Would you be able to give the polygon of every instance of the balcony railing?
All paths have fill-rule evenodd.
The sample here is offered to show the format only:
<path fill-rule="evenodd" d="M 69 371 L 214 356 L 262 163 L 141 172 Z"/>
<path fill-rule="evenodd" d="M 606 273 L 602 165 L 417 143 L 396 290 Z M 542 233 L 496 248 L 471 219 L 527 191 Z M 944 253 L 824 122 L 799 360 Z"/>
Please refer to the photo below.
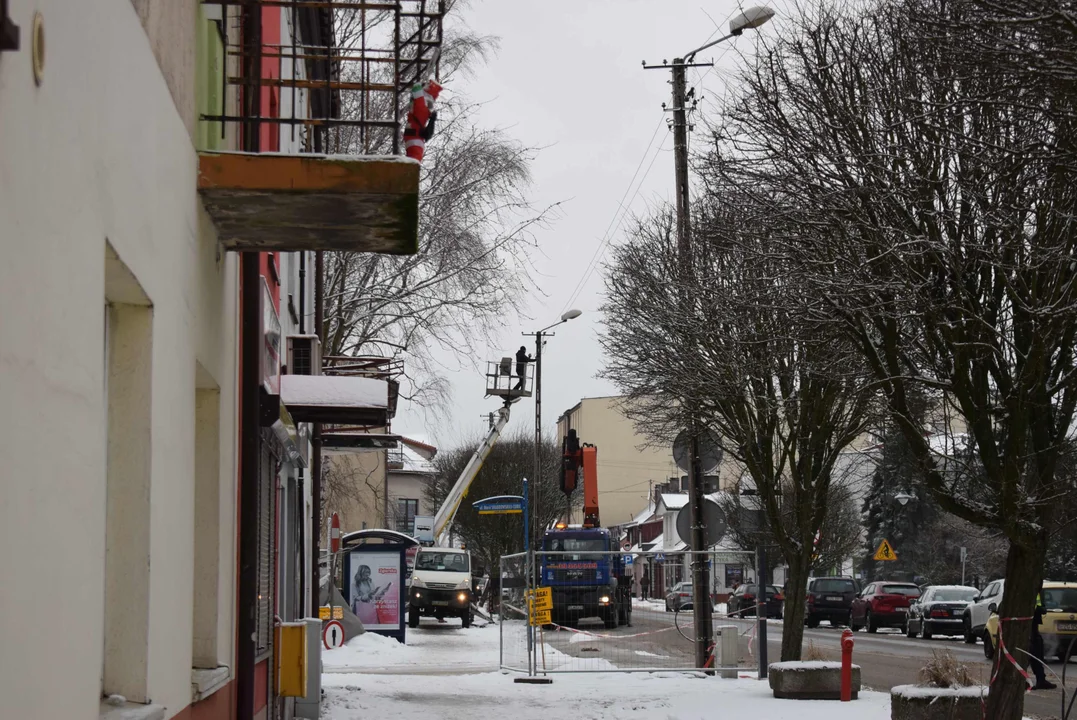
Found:
<path fill-rule="evenodd" d="M 417 252 L 419 165 L 401 156 L 403 123 L 409 103 L 411 86 L 436 74 L 442 35 L 443 2 L 436 0 L 203 0 L 204 6 L 218 8 L 224 56 L 219 78 L 222 103 L 199 117 L 226 137 L 238 139 L 237 152 L 202 152 L 198 186 L 225 248 L 236 250 L 339 250 L 405 254 Z"/>
<path fill-rule="evenodd" d="M 403 375 L 404 367 L 403 361 L 397 358 L 390 358 L 374 356 L 324 356 L 322 360 L 322 371 L 323 375 L 340 376 L 365 377 L 387 381 L 389 387 L 387 416 L 390 421 L 395 415 L 399 397 L 399 378 Z"/>

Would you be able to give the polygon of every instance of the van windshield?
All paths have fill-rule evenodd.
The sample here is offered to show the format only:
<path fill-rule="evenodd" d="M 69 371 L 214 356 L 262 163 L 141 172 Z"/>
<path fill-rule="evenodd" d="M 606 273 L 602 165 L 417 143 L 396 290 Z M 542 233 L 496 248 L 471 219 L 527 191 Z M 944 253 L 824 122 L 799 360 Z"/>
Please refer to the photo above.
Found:
<path fill-rule="evenodd" d="M 416 557 L 415 570 L 458 572 L 470 572 L 468 555 L 461 553 L 454 553 L 421 551 Z"/>

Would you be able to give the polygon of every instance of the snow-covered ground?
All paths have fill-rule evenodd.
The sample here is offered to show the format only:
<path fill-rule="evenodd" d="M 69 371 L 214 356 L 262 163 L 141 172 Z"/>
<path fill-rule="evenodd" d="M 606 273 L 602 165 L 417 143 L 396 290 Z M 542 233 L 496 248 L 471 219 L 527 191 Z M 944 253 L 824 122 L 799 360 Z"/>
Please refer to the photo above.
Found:
<path fill-rule="evenodd" d="M 322 717 L 328 720 L 358 720 L 375 717 L 423 720 L 470 720 L 492 710 L 513 720 L 547 720 L 552 717 L 571 717 L 575 720 L 615 718 L 619 720 L 693 720 L 714 717 L 715 708 L 721 706 L 723 716 L 767 717 L 771 720 L 889 720 L 889 695 L 863 691 L 859 700 L 849 703 L 774 700 L 768 686 L 744 672 L 737 681 L 686 673 L 596 673 L 554 674 L 552 685 L 514 684 L 515 674 L 498 672 L 499 636 L 498 625 L 462 629 L 454 619 L 442 624 L 425 620 L 420 628 L 407 631 L 407 645 L 370 633 L 352 639 L 344 648 L 323 652 L 325 698 Z M 546 666 L 552 669 L 566 665 L 571 658 L 546 643 Z"/>
<path fill-rule="evenodd" d="M 448 619 L 442 624 L 425 618 L 418 629 L 407 629 L 406 644 L 369 632 L 352 639 L 343 648 L 323 651 L 323 669 L 326 674 L 347 673 L 396 674 L 401 673 L 422 674 L 496 671 L 499 667 L 499 630 L 497 624 L 485 625 L 479 618 L 471 628 L 463 629 L 458 619 Z"/>
<path fill-rule="evenodd" d="M 855 702 L 775 700 L 766 684 L 753 679 L 731 680 L 681 674 L 558 674 L 551 685 L 514 684 L 512 676 L 499 673 L 432 677 L 331 675 L 323 676 L 327 694 L 323 707 L 325 720 L 358 720 L 373 717 L 390 717 L 402 720 L 473 720 L 492 711 L 515 720 L 542 720 L 570 717 L 574 720 L 702 720 L 716 717 L 716 708 L 721 707 L 721 717 L 763 717 L 772 720 L 890 720 L 889 695 L 864 691 Z"/>

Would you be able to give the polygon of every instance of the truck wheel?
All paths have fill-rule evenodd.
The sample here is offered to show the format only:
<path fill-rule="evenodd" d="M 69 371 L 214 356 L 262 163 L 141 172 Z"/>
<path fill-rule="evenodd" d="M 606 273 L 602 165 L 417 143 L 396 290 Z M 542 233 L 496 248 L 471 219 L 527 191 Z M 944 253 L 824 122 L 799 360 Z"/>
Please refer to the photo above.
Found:
<path fill-rule="evenodd" d="M 408 626 L 411 628 L 418 628 L 420 621 L 420 616 L 418 610 L 414 608 L 409 608 L 408 617 Z"/>
<path fill-rule="evenodd" d="M 603 618 L 605 628 L 610 629 L 614 629 L 618 627 L 618 611 L 616 608 L 612 608 Z"/>

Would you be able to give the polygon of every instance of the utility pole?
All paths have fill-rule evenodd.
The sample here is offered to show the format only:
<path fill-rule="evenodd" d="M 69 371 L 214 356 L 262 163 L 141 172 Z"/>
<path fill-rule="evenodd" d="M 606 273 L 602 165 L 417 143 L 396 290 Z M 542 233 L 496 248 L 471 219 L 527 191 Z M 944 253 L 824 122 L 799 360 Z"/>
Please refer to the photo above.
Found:
<path fill-rule="evenodd" d="M 672 73 L 672 108 L 673 118 L 679 275 L 682 282 L 681 297 L 681 324 L 691 327 L 692 299 L 688 292 L 692 277 L 690 211 L 688 180 L 687 103 L 690 97 L 686 87 L 686 70 L 691 67 L 711 67 L 714 63 L 693 63 L 695 56 L 699 52 L 742 34 L 745 29 L 755 29 L 767 22 L 775 13 L 767 7 L 753 7 L 742 11 L 732 18 L 729 27 L 729 34 L 708 42 L 681 57 L 676 57 L 671 64 L 648 66 L 644 60 L 643 69 L 670 69 Z M 706 557 L 706 538 L 703 514 L 704 492 L 700 458 L 698 415 L 691 406 L 691 398 L 681 398 L 688 406 L 688 432 L 690 437 L 689 500 L 691 531 L 690 546 L 693 553 L 693 614 L 696 631 L 696 667 L 704 667 L 708 658 L 708 650 L 713 637 L 709 592 L 710 583 Z"/>
<path fill-rule="evenodd" d="M 681 295 L 681 323 L 690 324 L 692 300 L 688 290 L 692 276 L 690 202 L 688 178 L 688 140 L 686 72 L 689 67 L 710 67 L 713 63 L 694 63 L 677 56 L 670 65 L 650 66 L 644 65 L 644 69 L 670 69 L 672 73 L 672 105 L 674 144 L 678 262 L 682 284 Z M 691 534 L 688 540 L 692 555 L 693 615 L 695 632 L 695 667 L 705 667 L 713 637 L 712 620 L 710 609 L 710 575 L 706 557 L 706 538 L 703 512 L 704 498 L 703 475 L 701 465 L 698 422 L 693 409 L 689 407 L 690 460 L 688 470 L 688 487 Z"/>
<path fill-rule="evenodd" d="M 709 647 L 713 635 L 709 593 L 710 581 L 705 553 L 707 549 L 703 514 L 704 492 L 700 458 L 698 427 L 695 413 L 689 408 L 690 413 L 689 514 L 691 526 L 690 547 L 692 551 L 693 601 L 693 616 L 696 633 L 695 658 L 697 667 L 704 667 L 708 661 Z M 688 142 L 686 72 L 687 65 L 682 58 L 675 58 L 672 67 L 672 101 L 676 187 L 676 207 L 679 267 L 684 284 L 682 304 L 684 311 L 681 322 L 690 323 L 691 298 L 687 295 L 692 275 L 690 205 L 688 178 Z"/>

